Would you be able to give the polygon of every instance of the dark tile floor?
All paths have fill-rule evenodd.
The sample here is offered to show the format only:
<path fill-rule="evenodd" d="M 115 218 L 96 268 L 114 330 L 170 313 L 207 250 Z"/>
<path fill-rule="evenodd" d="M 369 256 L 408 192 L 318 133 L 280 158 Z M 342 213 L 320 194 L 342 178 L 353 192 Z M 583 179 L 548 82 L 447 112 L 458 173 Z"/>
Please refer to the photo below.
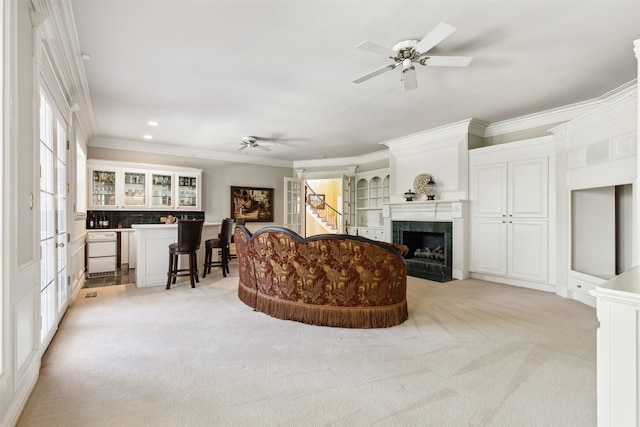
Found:
<path fill-rule="evenodd" d="M 136 279 L 135 274 L 136 269 L 129 269 L 127 265 L 124 265 L 123 268 L 118 269 L 115 274 L 108 275 L 102 276 L 88 277 L 85 281 L 85 288 L 101 287 L 113 285 L 126 284 L 131 283 L 135 283 Z"/>

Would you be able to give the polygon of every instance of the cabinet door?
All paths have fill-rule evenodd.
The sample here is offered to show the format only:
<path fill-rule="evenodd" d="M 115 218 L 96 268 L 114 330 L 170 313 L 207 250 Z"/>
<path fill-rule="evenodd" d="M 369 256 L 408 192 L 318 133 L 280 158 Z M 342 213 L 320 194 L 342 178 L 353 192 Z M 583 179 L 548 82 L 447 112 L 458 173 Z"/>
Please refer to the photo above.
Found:
<path fill-rule="evenodd" d="M 122 187 L 123 189 L 122 202 L 120 204 L 124 207 L 130 207 L 139 208 L 146 207 L 147 203 L 147 195 L 146 184 L 147 180 L 145 171 L 137 171 L 129 169 L 124 169 L 122 178 L 124 183 Z"/>
<path fill-rule="evenodd" d="M 549 179 L 548 174 L 548 157 L 509 162 L 509 208 L 508 213 L 510 217 L 517 218 L 547 218 L 548 214 L 548 195 L 549 191 L 548 186 Z"/>
<path fill-rule="evenodd" d="M 543 282 L 548 282 L 548 224 L 546 220 L 514 220 L 508 222 L 508 252 L 509 256 L 508 261 L 508 273 L 510 277 Z"/>
<path fill-rule="evenodd" d="M 176 194 L 175 198 L 177 202 L 177 208 L 182 209 L 198 210 L 200 205 L 200 197 L 201 175 L 180 173 L 176 175 L 177 184 L 176 189 Z"/>
<path fill-rule="evenodd" d="M 507 275 L 507 225 L 505 220 L 501 219 L 479 219 L 474 221 L 472 240 L 472 248 L 471 267 L 474 272 L 502 275 Z"/>
<path fill-rule="evenodd" d="M 106 169 L 92 169 L 91 173 L 90 194 L 91 206 L 95 208 L 116 207 L 116 196 L 117 192 L 116 177 L 116 170 L 114 169 L 110 170 L 105 168 Z"/>
<path fill-rule="evenodd" d="M 475 166 L 473 173 L 473 198 L 474 213 L 476 217 L 505 217 L 507 210 L 507 163 L 500 163 L 498 164 Z"/>
<path fill-rule="evenodd" d="M 151 196 L 150 198 L 152 207 L 172 207 L 173 205 L 172 197 L 173 179 L 173 175 L 164 173 L 151 173 Z"/>

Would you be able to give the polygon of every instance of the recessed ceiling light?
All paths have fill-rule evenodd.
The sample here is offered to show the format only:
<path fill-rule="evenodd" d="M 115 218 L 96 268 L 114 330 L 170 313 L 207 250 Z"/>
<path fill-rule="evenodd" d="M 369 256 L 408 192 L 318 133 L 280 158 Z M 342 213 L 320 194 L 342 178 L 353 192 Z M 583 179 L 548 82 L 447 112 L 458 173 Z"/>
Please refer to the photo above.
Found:
<path fill-rule="evenodd" d="M 86 61 L 90 61 L 91 60 L 91 56 L 90 55 L 86 53 L 82 53 L 81 56 L 82 59 Z"/>
<path fill-rule="evenodd" d="M 144 137 L 142 138 L 150 140 L 154 137 L 152 135 L 146 134 L 142 136 Z"/>
<path fill-rule="evenodd" d="M 159 123 L 155 121 L 150 121 L 149 120 L 148 125 L 153 126 L 159 126 Z"/>

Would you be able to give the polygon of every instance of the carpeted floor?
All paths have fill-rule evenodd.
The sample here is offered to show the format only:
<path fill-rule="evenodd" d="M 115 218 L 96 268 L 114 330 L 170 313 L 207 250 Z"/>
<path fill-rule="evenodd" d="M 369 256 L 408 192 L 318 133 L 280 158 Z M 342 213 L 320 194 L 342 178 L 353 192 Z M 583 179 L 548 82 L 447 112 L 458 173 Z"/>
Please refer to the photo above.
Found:
<path fill-rule="evenodd" d="M 168 290 L 160 287 L 138 289 L 132 284 L 82 290 L 79 299 L 68 311 L 53 342 L 44 357 L 40 378 L 19 422 L 19 426 L 381 426 L 596 426 L 595 343 L 596 320 L 593 308 L 543 292 L 473 280 L 438 283 L 410 277 L 408 283 L 409 321 L 389 329 L 361 330 L 320 327 L 271 318 L 244 305 L 236 296 L 237 277 L 234 272 L 224 280 L 219 271 L 192 289 L 185 281 Z"/>

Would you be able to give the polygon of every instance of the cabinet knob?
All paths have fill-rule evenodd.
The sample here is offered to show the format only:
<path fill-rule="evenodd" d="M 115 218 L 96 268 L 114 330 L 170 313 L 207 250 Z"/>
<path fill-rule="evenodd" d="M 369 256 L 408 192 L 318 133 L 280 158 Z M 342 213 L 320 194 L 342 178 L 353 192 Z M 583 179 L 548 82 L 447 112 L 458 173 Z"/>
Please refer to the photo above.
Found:
<path fill-rule="evenodd" d="M 581 288 L 582 286 L 583 285 L 579 284 L 578 283 L 577 288 Z"/>
<path fill-rule="evenodd" d="M 61 248 L 65 246 L 65 244 L 63 243 L 56 243 L 56 247 L 60 247 Z"/>

